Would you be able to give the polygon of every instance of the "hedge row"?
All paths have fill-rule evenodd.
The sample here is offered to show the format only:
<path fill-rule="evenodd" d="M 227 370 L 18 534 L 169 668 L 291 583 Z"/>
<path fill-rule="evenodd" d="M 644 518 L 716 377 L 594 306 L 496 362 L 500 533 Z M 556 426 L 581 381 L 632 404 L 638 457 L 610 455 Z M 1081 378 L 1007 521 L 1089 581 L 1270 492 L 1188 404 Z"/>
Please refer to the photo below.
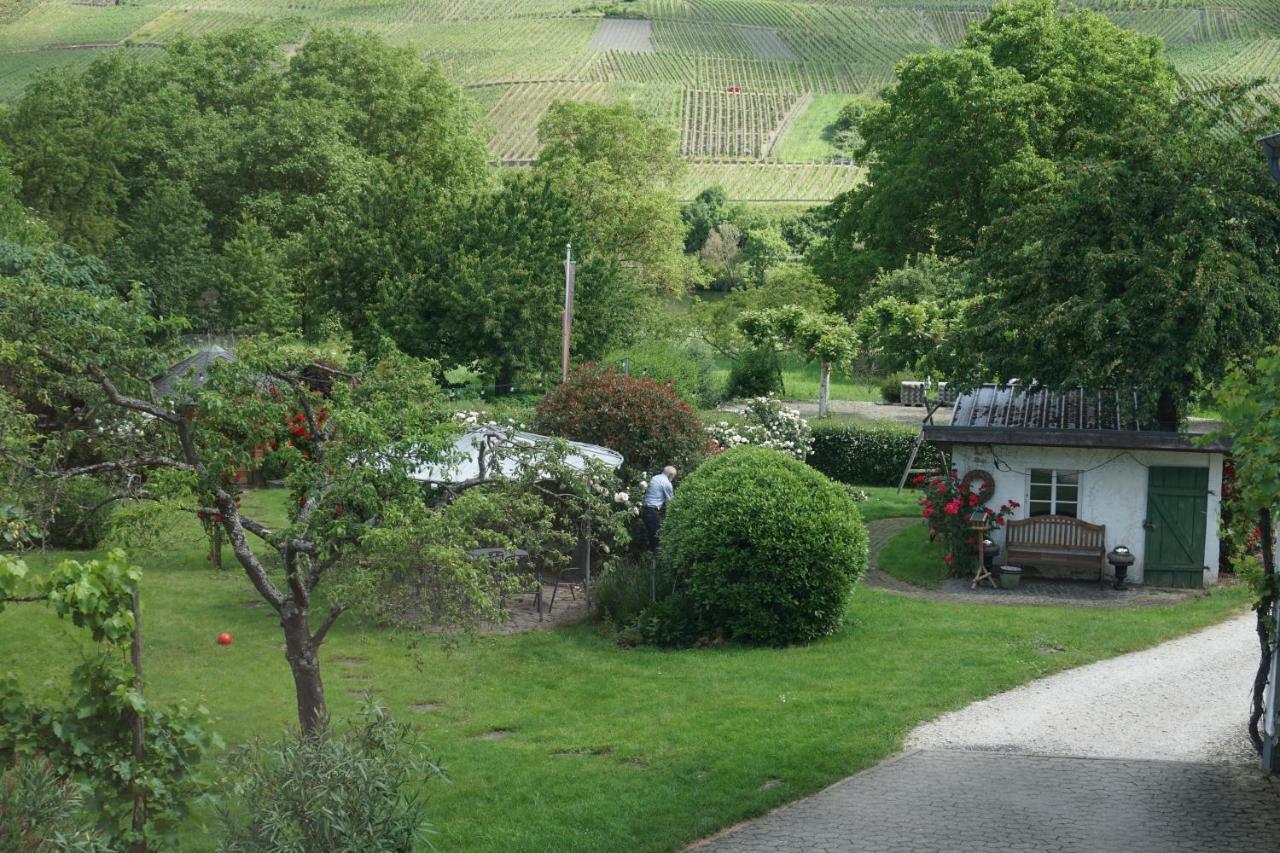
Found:
<path fill-rule="evenodd" d="M 918 431 L 911 429 L 888 426 L 871 426 L 816 421 L 811 423 L 813 428 L 813 448 L 806 462 L 834 480 L 859 485 L 897 486 L 908 461 Z M 932 444 L 925 443 L 921 447 L 913 468 L 941 467 L 944 463 L 941 454 Z"/>

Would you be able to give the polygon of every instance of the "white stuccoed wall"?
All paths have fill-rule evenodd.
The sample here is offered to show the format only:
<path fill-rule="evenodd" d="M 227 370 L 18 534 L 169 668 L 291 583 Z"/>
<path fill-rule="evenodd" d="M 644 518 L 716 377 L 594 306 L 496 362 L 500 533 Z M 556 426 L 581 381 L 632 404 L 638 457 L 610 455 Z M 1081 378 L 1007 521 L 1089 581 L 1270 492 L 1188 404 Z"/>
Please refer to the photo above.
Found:
<path fill-rule="evenodd" d="M 1002 445 L 996 446 L 954 446 L 951 464 L 962 476 L 975 467 L 991 472 L 996 482 L 996 492 L 987 505 L 995 509 L 1012 500 L 1022 504 L 1011 517 L 1028 518 L 1029 478 L 1025 473 L 1032 468 L 1052 468 L 1081 471 L 1079 517 L 1086 522 L 1106 525 L 1105 542 L 1108 551 L 1122 543 L 1133 549 L 1136 560 L 1128 575 L 1129 581 L 1142 582 L 1146 533 L 1142 525 L 1146 518 L 1148 478 L 1147 466 L 1209 467 L 1209 477 L 1204 564 L 1206 585 L 1217 581 L 1219 556 L 1218 523 L 1223 457 L 1222 453 L 1064 448 Z M 1003 531 L 997 531 L 993 538 L 1000 543 L 1003 555 Z"/>

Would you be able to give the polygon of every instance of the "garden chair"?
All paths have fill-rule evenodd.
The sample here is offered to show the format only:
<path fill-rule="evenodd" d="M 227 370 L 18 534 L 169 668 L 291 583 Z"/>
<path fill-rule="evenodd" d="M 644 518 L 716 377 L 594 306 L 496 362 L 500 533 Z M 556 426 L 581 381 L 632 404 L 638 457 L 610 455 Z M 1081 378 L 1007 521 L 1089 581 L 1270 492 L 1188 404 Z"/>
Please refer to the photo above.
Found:
<path fill-rule="evenodd" d="M 567 587 L 572 597 L 576 602 L 576 586 L 585 586 L 586 578 L 584 569 L 576 566 L 570 566 L 557 569 L 553 583 L 553 592 L 547 610 L 548 615 L 552 611 L 559 588 L 563 585 Z"/>

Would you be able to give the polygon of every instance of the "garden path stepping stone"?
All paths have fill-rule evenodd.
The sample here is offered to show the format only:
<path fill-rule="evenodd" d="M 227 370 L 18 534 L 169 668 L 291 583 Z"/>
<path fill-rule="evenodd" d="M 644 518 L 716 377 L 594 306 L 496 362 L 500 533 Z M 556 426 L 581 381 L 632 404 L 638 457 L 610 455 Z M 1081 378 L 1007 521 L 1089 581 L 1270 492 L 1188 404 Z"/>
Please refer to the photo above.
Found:
<path fill-rule="evenodd" d="M 417 713 L 426 713 L 441 709 L 444 705 L 436 703 L 420 703 L 408 705 L 409 709 Z"/>

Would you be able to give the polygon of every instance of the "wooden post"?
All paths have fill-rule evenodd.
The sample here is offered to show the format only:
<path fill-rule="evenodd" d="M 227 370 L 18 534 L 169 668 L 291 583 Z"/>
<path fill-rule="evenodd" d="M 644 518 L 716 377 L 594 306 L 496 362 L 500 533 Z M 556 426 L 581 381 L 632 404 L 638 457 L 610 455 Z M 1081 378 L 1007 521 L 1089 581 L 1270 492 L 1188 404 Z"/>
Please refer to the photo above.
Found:
<path fill-rule="evenodd" d="M 562 382 L 567 382 L 569 377 L 570 351 L 573 305 L 576 270 L 576 264 L 572 261 L 571 244 L 566 246 L 565 270 L 565 293 L 562 332 Z"/>
<path fill-rule="evenodd" d="M 820 375 L 818 409 L 818 418 L 826 417 L 829 404 L 831 361 L 824 359 L 820 363 Z"/>
<path fill-rule="evenodd" d="M 139 781 L 141 767 L 145 757 L 144 748 L 144 719 L 141 712 L 134 710 L 132 722 L 132 757 L 137 766 L 133 778 L 133 803 L 132 828 L 137 838 L 132 848 L 137 853 L 147 853 L 146 829 L 146 793 Z M 135 585 L 131 597 L 131 607 L 135 623 L 132 636 L 131 653 L 131 661 L 134 675 L 134 690 L 141 697 L 143 690 L 142 645 L 140 618 L 140 598 L 139 591 Z"/>

